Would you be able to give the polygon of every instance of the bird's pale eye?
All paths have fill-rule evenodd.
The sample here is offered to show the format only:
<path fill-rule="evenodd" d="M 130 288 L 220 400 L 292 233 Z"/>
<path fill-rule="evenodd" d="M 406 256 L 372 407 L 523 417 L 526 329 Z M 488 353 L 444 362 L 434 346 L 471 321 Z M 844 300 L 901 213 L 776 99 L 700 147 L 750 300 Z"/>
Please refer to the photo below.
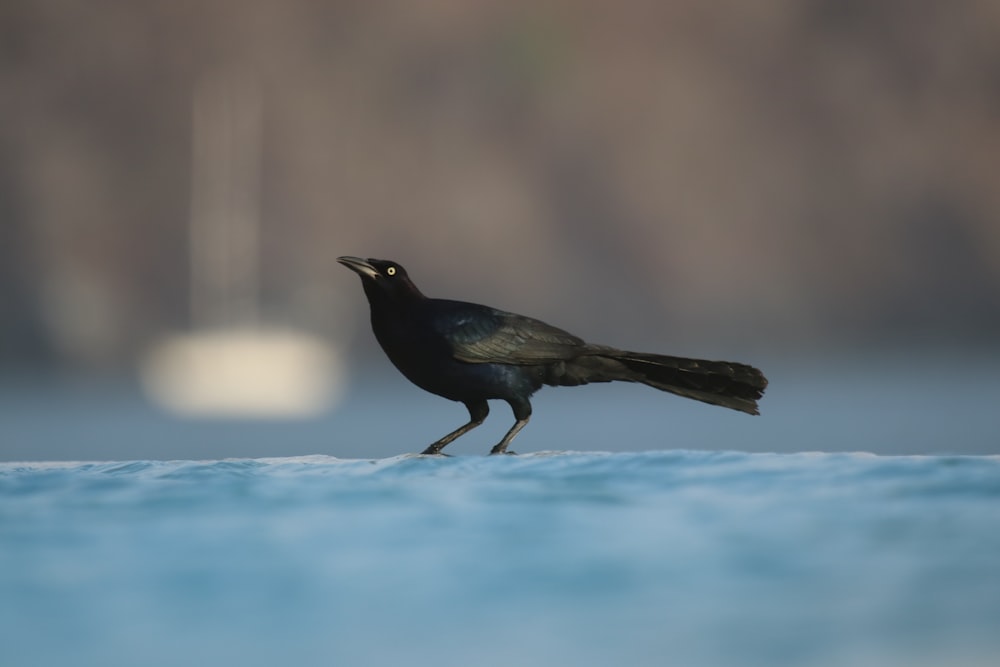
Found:
<path fill-rule="evenodd" d="M 396 268 L 392 266 L 391 266 L 387 268 L 386 272 L 388 276 L 394 276 L 396 273 Z"/>

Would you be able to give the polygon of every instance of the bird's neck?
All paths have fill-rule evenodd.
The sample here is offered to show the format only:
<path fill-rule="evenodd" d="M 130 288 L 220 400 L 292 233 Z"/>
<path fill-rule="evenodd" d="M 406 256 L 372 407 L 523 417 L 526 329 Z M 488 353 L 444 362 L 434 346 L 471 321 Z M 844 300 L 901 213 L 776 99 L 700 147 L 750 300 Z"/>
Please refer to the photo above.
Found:
<path fill-rule="evenodd" d="M 389 314 L 400 315 L 406 312 L 415 305 L 427 299 L 410 281 L 389 293 L 375 285 L 371 285 L 366 281 L 364 285 L 364 290 L 370 305 L 373 317 L 379 314 L 385 315 Z"/>

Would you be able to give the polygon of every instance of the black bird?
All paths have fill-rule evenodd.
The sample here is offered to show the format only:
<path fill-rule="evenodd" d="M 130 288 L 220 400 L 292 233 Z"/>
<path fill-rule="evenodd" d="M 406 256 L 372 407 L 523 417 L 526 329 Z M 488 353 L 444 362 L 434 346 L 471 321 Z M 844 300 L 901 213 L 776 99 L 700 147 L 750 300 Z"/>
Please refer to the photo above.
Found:
<path fill-rule="evenodd" d="M 422 454 L 439 454 L 445 446 L 482 423 L 489 413 L 489 399 L 502 399 L 511 406 L 516 422 L 490 453 L 505 453 L 511 441 L 528 422 L 532 411 L 529 399 L 542 385 L 569 386 L 612 381 L 639 382 L 670 393 L 756 415 L 758 401 L 768 383 L 760 370 L 741 363 L 701 360 L 626 351 L 591 343 L 541 321 L 477 304 L 425 297 L 399 264 L 391 261 L 343 256 L 337 261 L 359 274 L 370 306 L 372 327 L 379 344 L 395 367 L 414 384 L 432 393 L 464 404 L 470 413 L 470 421 L 427 447 Z"/>

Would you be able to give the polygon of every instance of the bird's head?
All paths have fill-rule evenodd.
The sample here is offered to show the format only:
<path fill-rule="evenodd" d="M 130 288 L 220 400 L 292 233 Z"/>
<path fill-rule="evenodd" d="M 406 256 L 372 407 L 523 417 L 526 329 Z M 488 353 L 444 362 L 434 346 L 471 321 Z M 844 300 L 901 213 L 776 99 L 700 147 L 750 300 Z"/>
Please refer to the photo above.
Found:
<path fill-rule="evenodd" d="M 387 298 L 392 299 L 422 298 L 423 296 L 410 279 L 405 269 L 396 262 L 371 258 L 365 259 L 349 256 L 342 256 L 336 260 L 356 273 L 360 276 L 366 294 L 370 302 Z"/>

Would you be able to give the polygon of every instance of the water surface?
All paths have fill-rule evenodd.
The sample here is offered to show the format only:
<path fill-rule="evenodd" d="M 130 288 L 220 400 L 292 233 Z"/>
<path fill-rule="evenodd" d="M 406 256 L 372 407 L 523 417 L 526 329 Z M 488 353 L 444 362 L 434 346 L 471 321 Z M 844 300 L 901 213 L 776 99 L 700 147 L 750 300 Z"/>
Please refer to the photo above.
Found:
<path fill-rule="evenodd" d="M 393 457 L 381 459 L 342 459 L 325 456 L 232 460 L 0 463 L 0 663 L 7 665 L 174 665 L 178 664 L 307 665 L 844 665 L 993 665 L 1000 649 L 1000 456 L 899 456 L 666 451 L 631 453 L 541 453 L 512 457 Z"/>

